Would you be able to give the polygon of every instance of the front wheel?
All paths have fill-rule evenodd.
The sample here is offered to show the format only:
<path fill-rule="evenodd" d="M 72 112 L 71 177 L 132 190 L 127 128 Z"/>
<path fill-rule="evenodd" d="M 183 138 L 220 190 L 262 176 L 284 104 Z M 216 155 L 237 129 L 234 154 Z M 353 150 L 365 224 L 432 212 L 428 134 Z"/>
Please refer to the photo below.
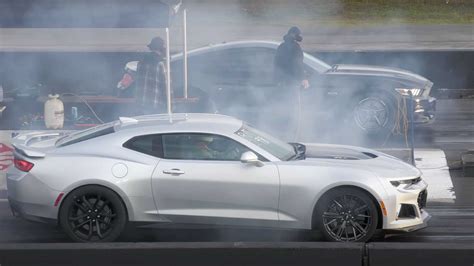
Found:
<path fill-rule="evenodd" d="M 348 117 L 350 122 L 356 130 L 369 136 L 385 136 L 393 130 L 397 120 L 396 99 L 392 96 L 382 93 L 369 93 L 361 97 L 356 97 L 357 100 L 353 103 L 352 110 Z"/>
<path fill-rule="evenodd" d="M 65 199 L 61 206 L 59 217 L 59 221 L 60 225 L 66 234 L 73 240 L 77 242 L 110 242 L 116 240 L 124 230 L 128 219 L 125 207 L 118 195 L 114 192 L 104 187 L 98 186 L 85 186 L 72 191 Z"/>
<path fill-rule="evenodd" d="M 342 188 L 331 191 L 323 197 L 316 211 L 316 217 L 318 228 L 322 233 L 325 239 L 329 241 L 348 242 L 365 242 L 371 239 L 376 231 L 378 220 L 378 213 L 375 204 L 367 194 L 359 190 L 351 188 Z"/>

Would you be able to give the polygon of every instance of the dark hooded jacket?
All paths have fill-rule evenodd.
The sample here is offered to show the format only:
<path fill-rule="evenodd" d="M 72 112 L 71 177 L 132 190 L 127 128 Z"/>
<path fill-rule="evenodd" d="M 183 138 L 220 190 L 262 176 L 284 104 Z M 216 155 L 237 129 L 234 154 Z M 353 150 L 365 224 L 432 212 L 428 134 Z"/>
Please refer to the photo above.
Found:
<path fill-rule="evenodd" d="M 274 62 L 274 69 L 275 81 L 279 84 L 298 84 L 305 79 L 305 74 L 303 60 L 304 56 L 301 47 L 292 35 L 284 35 L 284 42 L 280 44 L 277 50 Z"/>

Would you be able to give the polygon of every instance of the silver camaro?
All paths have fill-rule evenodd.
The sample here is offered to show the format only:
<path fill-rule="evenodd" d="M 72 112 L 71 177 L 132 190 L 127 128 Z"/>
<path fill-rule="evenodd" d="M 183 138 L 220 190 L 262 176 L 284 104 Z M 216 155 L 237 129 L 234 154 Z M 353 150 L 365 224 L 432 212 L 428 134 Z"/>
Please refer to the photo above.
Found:
<path fill-rule="evenodd" d="M 408 232 L 425 227 L 430 216 L 423 208 L 426 204 L 427 186 L 418 169 L 386 154 L 364 148 L 334 145 L 286 143 L 255 129 L 232 117 L 210 114 L 176 114 L 172 115 L 155 115 L 127 118 L 75 133 L 38 132 L 19 135 L 13 139 L 15 160 L 7 175 L 8 197 L 14 215 L 37 221 L 52 221 L 58 223 L 72 240 L 84 242 L 112 241 L 119 237 L 128 222 L 135 222 L 249 226 L 319 230 L 326 239 L 332 241 L 369 241 L 377 229 Z"/>

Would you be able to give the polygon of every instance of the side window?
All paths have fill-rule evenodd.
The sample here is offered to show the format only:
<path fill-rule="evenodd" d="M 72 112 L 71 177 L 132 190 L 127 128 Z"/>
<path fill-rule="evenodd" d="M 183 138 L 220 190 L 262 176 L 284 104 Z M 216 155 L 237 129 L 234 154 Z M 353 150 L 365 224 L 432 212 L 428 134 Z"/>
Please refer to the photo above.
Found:
<path fill-rule="evenodd" d="M 233 48 L 215 51 L 206 52 L 206 53 L 189 57 L 188 66 L 188 73 L 189 83 L 196 87 L 203 89 L 210 86 L 229 85 L 238 87 L 243 87 L 242 85 L 266 86 L 273 85 L 273 65 L 275 54 L 275 50 L 270 48 L 258 47 L 246 47 L 244 48 Z M 179 79 L 182 75 L 182 61 L 173 62 L 176 75 L 176 84 L 180 83 Z"/>
<path fill-rule="evenodd" d="M 215 53 L 219 60 L 216 60 L 214 72 L 218 77 L 220 77 L 216 80 L 223 84 L 253 86 L 271 86 L 273 83 L 273 63 L 275 54 L 275 50 L 270 48 L 256 47 L 248 47 L 244 48 L 234 48 L 222 50 Z"/>
<path fill-rule="evenodd" d="M 250 150 L 243 145 L 233 140 L 226 137 L 210 134 L 188 133 L 179 133 L 177 134 L 168 134 L 162 135 L 163 153 L 163 158 L 168 159 L 195 160 L 235 161 L 239 161 L 242 153 Z"/>
<path fill-rule="evenodd" d="M 204 90 L 212 89 L 216 82 L 218 75 L 215 71 L 216 71 L 216 57 L 214 52 L 209 52 L 209 53 L 197 55 L 190 56 L 188 59 L 188 85 L 191 87 L 195 87 Z M 175 62 L 177 69 L 182 68 L 183 60 L 179 60 Z M 182 78 L 182 69 L 177 71 L 181 73 L 178 75 Z M 182 82 L 178 82 L 182 86 Z"/>
<path fill-rule="evenodd" d="M 249 83 L 254 86 L 274 86 L 274 61 L 276 50 L 269 48 L 257 47 L 259 48 L 245 48 L 244 54 L 247 59 L 251 62 L 249 68 L 251 74 Z"/>
<path fill-rule="evenodd" d="M 141 136 L 135 137 L 126 142 L 123 146 L 126 148 L 139 152 L 153 156 L 161 158 L 163 158 L 162 139 L 160 135 L 144 135 L 146 136 Z"/>

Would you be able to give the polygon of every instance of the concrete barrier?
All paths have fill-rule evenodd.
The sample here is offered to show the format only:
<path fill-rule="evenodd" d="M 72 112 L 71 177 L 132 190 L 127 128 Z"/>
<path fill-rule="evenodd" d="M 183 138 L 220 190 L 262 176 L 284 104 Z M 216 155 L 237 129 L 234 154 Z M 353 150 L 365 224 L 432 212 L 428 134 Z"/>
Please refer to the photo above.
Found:
<path fill-rule="evenodd" d="M 461 243 L 370 243 L 366 245 L 368 258 L 368 265 L 373 266 L 401 266 L 418 266 L 422 265 L 437 266 L 470 266 L 474 265 L 474 246 L 471 242 L 463 244 Z"/>
<path fill-rule="evenodd" d="M 164 242 L 160 243 L 111 243 L 89 244 L 66 243 L 44 244 L 0 244 L 0 265 L 4 266 L 17 265 L 85 265 L 171 265 L 175 266 L 188 265 L 196 266 L 201 265 L 209 266 L 220 265 L 232 266 L 253 265 L 263 266 L 268 265 L 340 265 L 385 266 L 394 265 L 412 266 L 427 265 L 472 266 L 474 262 L 474 247 L 471 242 L 465 243 L 387 243 L 379 242 L 366 244 L 360 243 L 289 242 L 254 243 L 211 242 Z"/>
<path fill-rule="evenodd" d="M 231 266 L 254 265 L 262 266 L 267 265 L 342 265 L 346 266 L 355 265 L 361 266 L 364 247 L 364 243 L 327 243 L 315 242 L 241 243 L 222 242 L 218 243 L 208 242 L 204 243 L 115 243 L 93 244 L 74 244 L 70 243 L 58 244 L 0 244 L 0 265 L 4 266 L 17 265 L 113 265 L 171 265 L 175 266 L 186 265 L 204 265 L 208 266 L 219 265 Z"/>

